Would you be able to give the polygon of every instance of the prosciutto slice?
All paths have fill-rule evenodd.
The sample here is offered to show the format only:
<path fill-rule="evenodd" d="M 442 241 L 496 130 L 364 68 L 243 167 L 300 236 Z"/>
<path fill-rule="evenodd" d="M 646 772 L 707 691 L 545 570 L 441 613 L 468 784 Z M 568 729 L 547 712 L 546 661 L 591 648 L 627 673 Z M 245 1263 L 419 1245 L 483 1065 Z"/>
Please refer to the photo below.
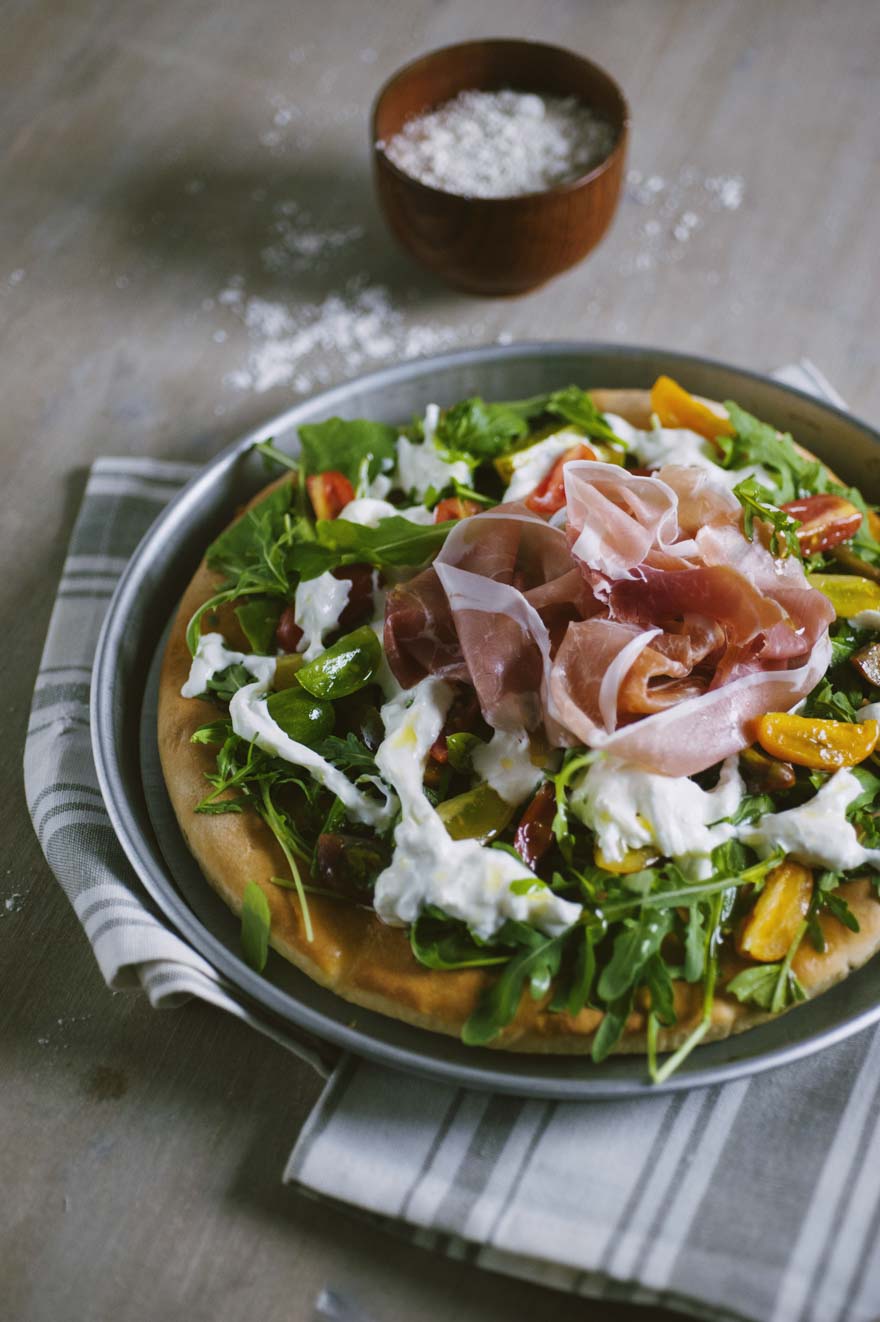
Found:
<path fill-rule="evenodd" d="M 569 550 L 565 534 L 517 502 L 462 520 L 450 535 L 432 567 L 409 582 L 392 589 L 386 601 L 384 640 L 389 663 L 398 681 L 408 688 L 429 673 L 452 679 L 466 679 L 474 686 L 484 717 L 497 729 L 535 728 L 543 722 L 560 740 L 564 738 L 549 714 L 549 677 L 553 654 L 571 621 L 584 618 L 598 607 Z"/>
<path fill-rule="evenodd" d="M 497 729 L 544 727 L 551 741 L 605 748 L 649 770 L 679 776 L 698 772 L 751 743 L 753 719 L 769 710 L 788 710 L 818 682 L 831 659 L 827 629 L 834 612 L 826 598 L 808 584 L 799 560 L 776 560 L 758 541 L 750 542 L 742 535 L 740 502 L 707 470 L 669 465 L 650 478 L 631 474 L 617 466 L 584 460 L 565 466 L 567 526 L 553 526 L 517 502 L 460 521 L 431 568 L 388 593 L 384 639 L 391 667 L 400 683 L 408 687 L 429 673 L 471 682 L 486 720 Z"/>

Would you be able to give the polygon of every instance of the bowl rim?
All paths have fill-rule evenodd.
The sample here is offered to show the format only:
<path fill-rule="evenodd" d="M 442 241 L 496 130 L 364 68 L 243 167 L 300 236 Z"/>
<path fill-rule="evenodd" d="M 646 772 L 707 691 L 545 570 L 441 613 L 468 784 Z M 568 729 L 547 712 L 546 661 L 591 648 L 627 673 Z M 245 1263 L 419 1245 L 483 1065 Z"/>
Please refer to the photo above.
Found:
<path fill-rule="evenodd" d="M 370 113 L 371 154 L 377 167 L 386 170 L 404 184 L 414 187 L 435 198 L 452 199 L 460 203 L 499 207 L 509 206 L 528 201 L 560 197 L 587 187 L 616 164 L 618 156 L 625 156 L 631 123 L 631 114 L 628 101 L 617 79 L 603 66 L 578 51 L 553 43 L 515 37 L 486 37 L 451 43 L 416 56 L 391 73 L 375 94 Z M 384 142 L 379 139 L 376 123 L 381 103 L 394 84 L 421 63 L 463 48 L 478 45 L 517 45 L 523 47 L 539 48 L 573 57 L 608 80 L 620 102 L 621 116 L 614 126 L 617 131 L 612 147 L 600 161 L 582 174 L 548 188 L 499 197 L 484 197 L 452 192 L 426 183 L 398 167 L 386 154 Z"/>

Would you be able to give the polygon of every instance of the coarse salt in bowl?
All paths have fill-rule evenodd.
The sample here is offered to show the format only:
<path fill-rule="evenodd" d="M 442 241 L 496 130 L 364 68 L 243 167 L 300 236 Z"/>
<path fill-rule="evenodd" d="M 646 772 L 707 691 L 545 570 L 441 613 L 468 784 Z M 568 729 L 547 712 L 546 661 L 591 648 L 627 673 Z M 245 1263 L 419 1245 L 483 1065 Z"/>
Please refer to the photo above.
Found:
<path fill-rule="evenodd" d="M 451 284 L 477 294 L 506 295 L 527 292 L 579 261 L 597 244 L 609 226 L 620 194 L 628 125 L 628 107 L 616 83 L 602 69 L 571 51 L 534 42 L 501 39 L 464 43 L 425 55 L 396 73 L 378 94 L 373 113 L 374 169 L 379 200 L 392 231 L 413 256 Z"/>

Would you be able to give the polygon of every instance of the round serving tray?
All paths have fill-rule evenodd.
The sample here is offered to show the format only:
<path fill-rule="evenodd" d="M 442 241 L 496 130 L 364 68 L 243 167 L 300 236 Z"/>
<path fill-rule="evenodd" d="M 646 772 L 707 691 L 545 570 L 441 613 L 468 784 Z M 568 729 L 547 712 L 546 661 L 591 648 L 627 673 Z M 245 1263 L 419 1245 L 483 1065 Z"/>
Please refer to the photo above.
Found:
<path fill-rule="evenodd" d="M 588 1058 L 529 1055 L 470 1048 L 457 1041 L 360 1009 L 317 986 L 273 952 L 262 977 L 239 958 L 238 923 L 203 879 L 180 834 L 160 776 L 155 734 L 156 668 L 170 617 L 207 544 L 266 479 L 264 463 L 251 451 L 254 443 L 272 436 L 280 447 L 295 451 L 298 425 L 336 415 L 399 422 L 423 411 L 427 401 L 445 405 L 474 394 L 496 399 L 525 397 L 572 382 L 605 387 L 645 387 L 666 371 L 703 396 L 735 401 L 796 438 L 875 499 L 880 497 L 880 435 L 844 412 L 766 378 L 691 355 L 637 347 L 567 342 L 479 348 L 393 367 L 347 383 L 297 405 L 220 453 L 167 507 L 136 550 L 114 593 L 98 644 L 92 684 L 92 738 L 98 774 L 108 810 L 124 850 L 151 897 L 178 932 L 268 1021 L 383 1063 L 459 1085 L 536 1097 L 573 1100 L 632 1096 L 659 1091 L 647 1079 L 643 1057 L 620 1056 L 595 1066 Z M 664 1090 L 706 1086 L 785 1064 L 824 1048 L 880 1020 L 880 959 L 875 959 L 825 995 L 741 1036 L 699 1048 L 663 1086 Z"/>

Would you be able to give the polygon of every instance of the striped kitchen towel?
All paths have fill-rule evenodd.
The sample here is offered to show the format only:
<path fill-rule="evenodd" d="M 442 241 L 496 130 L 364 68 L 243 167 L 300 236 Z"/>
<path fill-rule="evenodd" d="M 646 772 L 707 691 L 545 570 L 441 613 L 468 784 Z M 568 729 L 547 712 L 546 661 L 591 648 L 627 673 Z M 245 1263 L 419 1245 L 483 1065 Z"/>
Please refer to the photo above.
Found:
<path fill-rule="evenodd" d="M 143 987 L 155 1008 L 171 1008 L 194 996 L 221 1007 L 291 1049 L 325 1075 L 328 1069 L 323 1053 L 304 1038 L 300 1041 L 253 1012 L 202 957 L 169 929 L 142 888 L 116 838 L 102 800 L 92 756 L 89 723 L 89 686 L 96 642 L 111 595 L 128 558 L 161 509 L 198 470 L 192 465 L 143 459 L 98 459 L 91 471 L 66 558 L 35 687 L 24 757 L 25 789 L 32 820 L 46 858 L 72 904 L 90 942 L 105 980 L 112 988 Z"/>
<path fill-rule="evenodd" d="M 337 1067 L 291 1156 L 285 1178 L 312 1194 L 341 1202 L 421 1244 L 480 1265 L 586 1295 L 666 1305 L 703 1317 L 772 1319 L 776 1322 L 871 1322 L 880 1316 L 880 1029 L 784 1070 L 704 1091 L 639 1100 L 574 1105 L 485 1096 L 407 1077 L 349 1058 Z M 185 464 L 106 458 L 92 468 L 55 605 L 34 695 L 25 760 L 26 789 L 31 815 L 47 859 L 75 909 L 109 986 L 143 988 L 155 1007 L 172 1007 L 195 995 L 233 1013 L 326 1072 L 321 1052 L 261 1019 L 157 914 L 116 841 L 98 789 L 89 742 L 89 681 L 95 642 L 116 578 L 159 509 L 195 471 Z M 776 374 L 795 386 L 841 402 L 812 364 L 801 364 Z"/>

